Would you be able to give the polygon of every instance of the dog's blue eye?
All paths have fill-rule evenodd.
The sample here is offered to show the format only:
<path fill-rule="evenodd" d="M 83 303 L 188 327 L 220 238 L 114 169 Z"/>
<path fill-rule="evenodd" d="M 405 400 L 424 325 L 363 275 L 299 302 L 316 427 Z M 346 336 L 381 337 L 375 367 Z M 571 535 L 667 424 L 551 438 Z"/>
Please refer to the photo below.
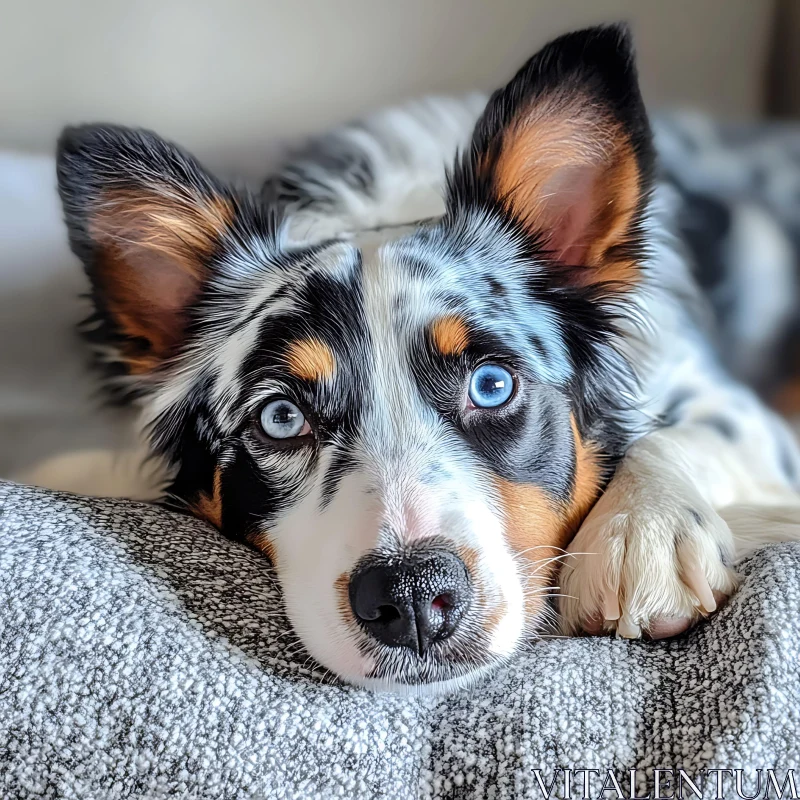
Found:
<path fill-rule="evenodd" d="M 288 439 L 304 435 L 310 432 L 310 428 L 303 414 L 297 406 L 288 400 L 284 399 L 276 399 L 266 404 L 261 412 L 260 419 L 261 426 L 265 434 L 272 439 Z"/>
<path fill-rule="evenodd" d="M 501 366 L 494 364 L 485 364 L 476 369 L 471 376 L 469 388 L 469 397 L 474 406 L 481 408 L 496 408 L 506 403 L 512 396 L 514 389 L 514 378 L 508 370 Z"/>

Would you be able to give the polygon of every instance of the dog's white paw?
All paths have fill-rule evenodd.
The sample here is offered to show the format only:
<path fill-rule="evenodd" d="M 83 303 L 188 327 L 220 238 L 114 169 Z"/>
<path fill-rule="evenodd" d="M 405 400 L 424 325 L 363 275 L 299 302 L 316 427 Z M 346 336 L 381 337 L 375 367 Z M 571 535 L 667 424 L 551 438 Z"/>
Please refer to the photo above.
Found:
<path fill-rule="evenodd" d="M 674 463 L 667 465 L 651 458 L 626 459 L 575 537 L 561 571 L 560 582 L 562 626 L 567 633 L 615 631 L 622 637 L 636 638 L 645 633 L 654 639 L 678 635 L 701 617 L 714 612 L 721 601 L 736 588 L 737 574 L 728 566 L 733 560 L 734 542 L 728 525 L 696 491 L 687 475 L 681 475 Z"/>

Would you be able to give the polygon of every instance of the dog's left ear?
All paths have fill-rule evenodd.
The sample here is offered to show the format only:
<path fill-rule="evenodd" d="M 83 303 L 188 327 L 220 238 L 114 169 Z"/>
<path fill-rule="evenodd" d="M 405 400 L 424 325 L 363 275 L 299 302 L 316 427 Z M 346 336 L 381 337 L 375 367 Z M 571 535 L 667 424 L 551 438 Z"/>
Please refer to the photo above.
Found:
<path fill-rule="evenodd" d="M 507 86 L 494 94 L 475 128 L 471 148 L 458 163 L 450 179 L 447 202 L 450 216 L 472 207 L 500 213 L 535 238 L 541 249 L 564 268 L 571 281 L 581 284 L 609 281 L 624 285 L 636 281 L 643 242 L 642 219 L 651 185 L 654 158 L 649 125 L 639 89 L 629 32 L 625 26 L 605 26 L 565 35 L 544 47 L 518 73 Z"/>

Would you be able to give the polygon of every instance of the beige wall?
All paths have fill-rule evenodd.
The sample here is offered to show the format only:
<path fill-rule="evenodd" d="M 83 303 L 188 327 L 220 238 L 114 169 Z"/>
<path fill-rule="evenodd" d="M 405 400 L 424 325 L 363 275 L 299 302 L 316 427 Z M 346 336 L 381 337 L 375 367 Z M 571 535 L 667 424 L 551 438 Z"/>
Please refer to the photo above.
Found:
<path fill-rule="evenodd" d="M 695 104 L 726 113 L 747 114 L 759 111 L 773 0 L 364 0 L 127 0 L 0 0 L 0 144 L 49 150 L 60 127 L 68 122 L 105 120 L 152 127 L 219 163 L 243 164 L 271 151 L 277 142 L 316 130 L 378 104 L 424 92 L 447 92 L 497 86 L 548 37 L 574 27 L 601 20 L 632 19 L 638 40 L 645 91 L 650 101 Z"/>
<path fill-rule="evenodd" d="M 770 76 L 769 111 L 780 116 L 796 118 L 800 117 L 800 41 L 800 2 L 796 0 L 778 0 L 774 21 L 774 38 L 770 62 Z"/>

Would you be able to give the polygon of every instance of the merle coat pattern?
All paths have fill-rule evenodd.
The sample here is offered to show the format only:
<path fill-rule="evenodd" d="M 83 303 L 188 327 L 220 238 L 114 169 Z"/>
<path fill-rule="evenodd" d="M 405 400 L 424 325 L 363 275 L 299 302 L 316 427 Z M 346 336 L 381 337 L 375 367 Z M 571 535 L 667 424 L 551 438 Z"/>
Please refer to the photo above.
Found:
<path fill-rule="evenodd" d="M 59 184 L 73 248 L 87 267 L 97 311 L 89 332 L 110 372 L 109 385 L 139 403 L 150 448 L 169 465 L 168 500 L 265 552 L 275 562 L 291 622 L 313 656 L 346 680 L 365 685 L 442 687 L 465 682 L 507 657 L 552 619 L 556 597 L 564 630 L 664 636 L 684 630 L 735 589 L 736 542 L 723 515 L 744 504 L 794 503 L 799 456 L 789 432 L 752 391 L 726 373 L 706 331 L 705 303 L 692 276 L 692 253 L 702 256 L 702 244 L 681 222 L 675 195 L 689 191 L 674 172 L 657 184 L 652 132 L 639 93 L 630 41 L 625 28 L 610 26 L 566 35 L 543 48 L 493 97 L 419 101 L 374 116 L 314 141 L 266 183 L 260 196 L 221 184 L 187 153 L 147 132 L 97 125 L 65 130 L 58 148 Z M 473 381 L 488 365 L 507 395 L 499 405 L 485 404 Z"/>

